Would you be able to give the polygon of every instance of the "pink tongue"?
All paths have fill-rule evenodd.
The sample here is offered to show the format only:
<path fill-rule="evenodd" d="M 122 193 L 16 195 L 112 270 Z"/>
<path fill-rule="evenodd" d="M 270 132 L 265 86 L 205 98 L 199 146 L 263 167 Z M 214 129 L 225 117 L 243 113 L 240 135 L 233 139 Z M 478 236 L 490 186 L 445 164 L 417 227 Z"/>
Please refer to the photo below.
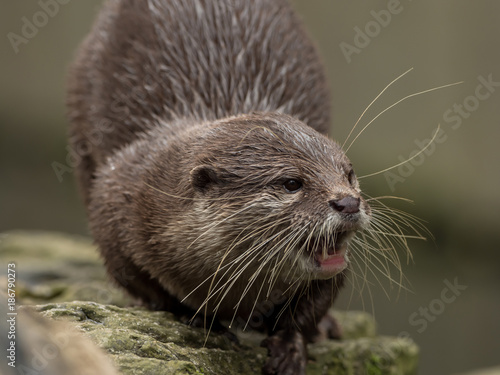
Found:
<path fill-rule="evenodd" d="M 340 264 L 344 262 L 344 257 L 341 255 L 339 255 L 335 254 L 337 255 L 333 255 L 326 257 L 328 258 L 323 258 L 322 255 L 319 259 L 319 261 L 321 265 L 333 265 Z"/>

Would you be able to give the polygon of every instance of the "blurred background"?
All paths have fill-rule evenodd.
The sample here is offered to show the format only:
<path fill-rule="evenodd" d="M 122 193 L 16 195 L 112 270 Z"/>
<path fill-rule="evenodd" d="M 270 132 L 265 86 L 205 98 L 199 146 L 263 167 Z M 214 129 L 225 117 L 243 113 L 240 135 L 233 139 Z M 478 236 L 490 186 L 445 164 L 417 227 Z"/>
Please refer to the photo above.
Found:
<path fill-rule="evenodd" d="M 433 145 L 405 166 L 361 180 L 364 192 L 372 196 L 397 196 L 411 199 L 415 204 L 388 203 L 423 219 L 435 238 L 410 242 L 414 261 L 404 265 L 408 291 L 388 282 L 376 271 L 382 285 L 373 277 L 366 278 L 371 288 L 360 293 L 357 285 L 343 292 L 339 308 L 364 309 L 375 314 L 381 334 L 409 336 L 421 347 L 420 374 L 454 374 L 500 365 L 500 233 L 500 172 L 500 1 L 443 0 L 346 2 L 311 0 L 294 0 L 294 5 L 316 42 L 325 62 L 332 90 L 333 114 L 332 137 L 343 143 L 361 113 L 386 85 L 409 68 L 414 69 L 390 87 L 369 110 L 356 129 L 355 134 L 381 111 L 410 94 L 454 82 L 464 83 L 410 98 L 383 114 L 357 139 L 348 152 L 359 177 L 382 170 L 414 155 L 433 137 L 440 123 L 440 132 Z M 67 164 L 64 88 L 66 70 L 78 45 L 89 29 L 102 0 L 62 1 L 58 10 L 46 10 L 37 2 L 1 2 L 0 7 L 0 193 L 0 231 L 15 229 L 36 229 L 88 234 L 85 215 L 70 171 L 58 176 L 53 167 Z"/>

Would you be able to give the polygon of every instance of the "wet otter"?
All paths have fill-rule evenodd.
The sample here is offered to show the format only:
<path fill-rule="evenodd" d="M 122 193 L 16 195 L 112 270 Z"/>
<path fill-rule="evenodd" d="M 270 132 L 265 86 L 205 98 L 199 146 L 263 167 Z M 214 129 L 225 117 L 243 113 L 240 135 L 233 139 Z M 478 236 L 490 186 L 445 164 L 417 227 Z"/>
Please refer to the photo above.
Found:
<path fill-rule="evenodd" d="M 371 210 L 361 194 L 351 163 L 336 143 L 324 135 L 330 124 L 328 91 L 322 65 L 314 47 L 288 3 L 283 0 L 151 0 L 147 1 L 107 0 L 71 69 L 68 96 L 71 146 L 83 156 L 77 171 L 92 231 L 111 276 L 150 308 L 168 310 L 181 315 L 204 315 L 249 323 L 258 305 L 270 303 L 260 327 L 270 334 L 264 343 L 270 355 L 262 371 L 267 374 L 305 374 L 306 344 L 317 337 L 319 321 L 329 322 L 330 337 L 339 334 L 326 313 L 343 283 L 348 260 L 348 245 L 357 230 L 368 228 Z"/>

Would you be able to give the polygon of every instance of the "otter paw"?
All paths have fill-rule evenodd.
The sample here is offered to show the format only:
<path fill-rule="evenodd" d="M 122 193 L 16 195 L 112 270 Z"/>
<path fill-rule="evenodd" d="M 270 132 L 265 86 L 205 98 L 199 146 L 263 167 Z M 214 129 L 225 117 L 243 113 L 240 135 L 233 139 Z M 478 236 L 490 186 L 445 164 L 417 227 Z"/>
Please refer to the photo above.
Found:
<path fill-rule="evenodd" d="M 278 331 L 274 335 L 269 337 L 262 342 L 260 346 L 267 347 L 268 351 L 268 359 L 262 369 L 263 375 L 305 375 L 307 357 L 305 339 L 299 332 L 295 332 Z"/>

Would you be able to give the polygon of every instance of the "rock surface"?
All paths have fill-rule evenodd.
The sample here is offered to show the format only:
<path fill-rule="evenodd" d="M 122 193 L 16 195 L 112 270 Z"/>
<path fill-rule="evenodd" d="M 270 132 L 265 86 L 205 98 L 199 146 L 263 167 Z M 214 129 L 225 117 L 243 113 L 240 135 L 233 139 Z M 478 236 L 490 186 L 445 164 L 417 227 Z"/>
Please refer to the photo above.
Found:
<path fill-rule="evenodd" d="M 223 335 L 211 333 L 206 340 L 206 331 L 185 325 L 168 312 L 153 312 L 137 307 L 127 307 L 131 302 L 123 292 L 109 284 L 96 250 L 88 239 L 52 233 L 20 232 L 10 232 L 0 236 L 0 263 L 16 262 L 17 273 L 17 303 L 25 305 L 21 310 L 34 310 L 52 321 L 65 320 L 74 325 L 98 346 L 106 351 L 122 374 L 154 375 L 159 374 L 197 374 L 232 375 L 258 374 L 266 356 L 266 350 L 258 345 L 264 336 L 256 333 L 237 332 L 240 343 L 236 344 Z M 344 337 L 342 341 L 326 341 L 309 346 L 308 374 L 360 374 L 381 375 L 386 374 L 403 375 L 416 373 L 419 348 L 409 339 L 376 336 L 375 325 L 370 315 L 362 312 L 334 312 L 343 329 Z M 0 274 L 3 278 L 6 270 L 1 269 Z"/>

